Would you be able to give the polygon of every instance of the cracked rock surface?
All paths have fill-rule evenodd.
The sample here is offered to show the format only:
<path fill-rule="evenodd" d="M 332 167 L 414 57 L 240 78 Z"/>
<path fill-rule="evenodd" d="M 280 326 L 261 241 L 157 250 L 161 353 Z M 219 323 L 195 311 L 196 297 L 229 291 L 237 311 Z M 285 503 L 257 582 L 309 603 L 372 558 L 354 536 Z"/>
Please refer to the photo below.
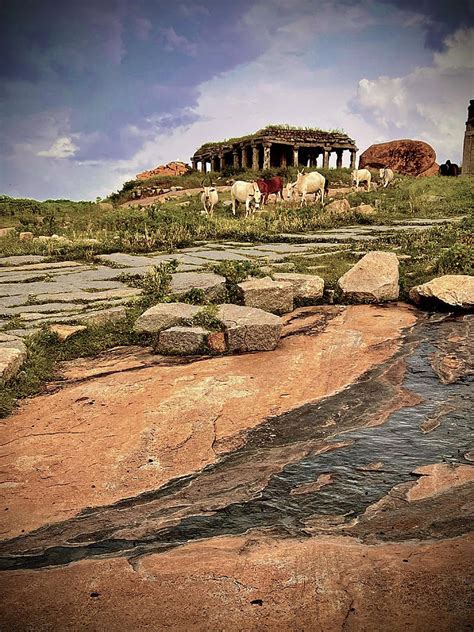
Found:
<path fill-rule="evenodd" d="M 218 630 L 389 631 L 468 630 L 471 620 L 468 559 L 472 546 L 474 467 L 472 463 L 472 315 L 424 314 L 399 303 L 387 306 L 306 307 L 283 318 L 281 344 L 270 354 L 261 352 L 196 360 L 158 356 L 137 348 L 116 350 L 92 360 L 83 359 L 63 365 L 63 380 L 44 394 L 23 403 L 17 412 L 2 422 L 0 436 L 5 511 L 1 511 L 0 574 L 3 592 L 0 627 L 10 630 L 125 629 Z M 441 368 L 447 354 L 454 369 Z"/>

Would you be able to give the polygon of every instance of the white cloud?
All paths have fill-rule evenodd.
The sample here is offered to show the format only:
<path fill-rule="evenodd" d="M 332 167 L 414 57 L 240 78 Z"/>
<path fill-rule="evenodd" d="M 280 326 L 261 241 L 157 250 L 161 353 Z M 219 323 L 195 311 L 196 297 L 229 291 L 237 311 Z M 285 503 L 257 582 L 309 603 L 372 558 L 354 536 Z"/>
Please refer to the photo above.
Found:
<path fill-rule="evenodd" d="M 372 80 L 365 78 L 360 80 L 353 106 L 367 122 L 373 121 L 388 138 L 401 137 L 409 137 L 424 140 L 433 146 L 437 153 L 439 162 L 449 158 L 459 161 L 462 147 L 463 131 L 467 105 L 472 95 L 472 82 L 474 63 L 474 29 L 460 29 L 445 41 L 445 51 L 433 54 L 433 65 L 414 69 L 411 73 L 401 77 L 381 76 Z"/>
<path fill-rule="evenodd" d="M 79 148 L 74 143 L 70 137 L 64 136 L 56 139 L 49 149 L 37 152 L 38 156 L 61 159 L 73 157 Z"/>

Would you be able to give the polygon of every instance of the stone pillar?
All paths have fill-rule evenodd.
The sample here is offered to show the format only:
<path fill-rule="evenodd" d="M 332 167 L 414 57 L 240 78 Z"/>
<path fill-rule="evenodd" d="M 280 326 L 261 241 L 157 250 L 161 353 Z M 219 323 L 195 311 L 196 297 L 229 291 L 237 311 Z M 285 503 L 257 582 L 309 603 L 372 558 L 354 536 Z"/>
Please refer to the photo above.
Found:
<path fill-rule="evenodd" d="M 294 145 L 293 148 L 293 165 L 294 167 L 298 167 L 299 165 L 299 147 L 298 145 Z"/>
<path fill-rule="evenodd" d="M 191 159 L 192 161 L 192 168 L 195 170 L 197 170 L 197 166 L 198 162 L 197 159 L 193 158 Z"/>
<path fill-rule="evenodd" d="M 356 150 L 350 150 L 350 169 L 353 170 L 356 168 Z"/>
<path fill-rule="evenodd" d="M 263 144 L 264 150 L 263 169 L 269 169 L 271 165 L 270 157 L 271 143 L 265 143 Z"/>
<path fill-rule="evenodd" d="M 238 149 L 234 149 L 233 152 L 233 167 L 237 169 L 239 168 L 239 151 Z"/>
<path fill-rule="evenodd" d="M 201 171 L 204 175 L 207 171 L 207 164 L 205 159 L 203 158 L 201 161 Z"/>
<path fill-rule="evenodd" d="M 224 153 L 220 153 L 219 156 L 219 161 L 220 171 L 223 172 L 225 167 L 225 160 Z"/>
<path fill-rule="evenodd" d="M 311 150 L 310 153 L 310 167 L 314 167 L 313 168 L 317 166 L 317 157 L 316 152 L 315 150 Z"/>
<path fill-rule="evenodd" d="M 280 167 L 286 168 L 287 166 L 287 155 L 285 150 L 281 150 L 280 157 Z"/>
<path fill-rule="evenodd" d="M 336 150 L 337 161 L 336 162 L 336 168 L 340 169 L 341 167 L 342 169 L 342 156 L 343 150 L 341 149 L 337 149 L 339 150 Z"/>
<path fill-rule="evenodd" d="M 252 169 L 256 171 L 258 171 L 260 167 L 259 166 L 259 149 L 257 145 L 256 144 L 252 144 Z"/>
<path fill-rule="evenodd" d="M 471 100 L 468 108 L 468 118 L 466 122 L 466 127 L 463 148 L 462 171 L 461 170 L 462 175 L 474 175 L 474 100 Z"/>
<path fill-rule="evenodd" d="M 247 158 L 247 153 L 245 145 L 241 146 L 241 164 L 242 168 L 246 169 L 248 167 Z"/>
<path fill-rule="evenodd" d="M 330 153 L 331 153 L 329 148 L 324 148 L 323 153 L 323 165 L 322 165 L 325 169 L 329 168 L 329 163 Z"/>

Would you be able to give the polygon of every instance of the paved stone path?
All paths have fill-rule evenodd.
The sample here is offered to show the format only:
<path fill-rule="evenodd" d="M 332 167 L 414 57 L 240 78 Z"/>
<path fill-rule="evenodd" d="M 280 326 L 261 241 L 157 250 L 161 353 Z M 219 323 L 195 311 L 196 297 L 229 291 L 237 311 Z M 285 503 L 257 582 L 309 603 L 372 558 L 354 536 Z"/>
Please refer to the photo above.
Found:
<path fill-rule="evenodd" d="M 202 243 L 171 254 L 159 252 L 142 255 L 115 253 L 98 256 L 99 264 L 88 264 L 75 261 L 48 262 L 46 257 L 35 255 L 16 256 L 0 258 L 0 329 L 6 327 L 19 336 L 27 335 L 36 329 L 39 324 L 51 322 L 70 322 L 104 309 L 126 303 L 141 293 L 139 289 L 130 287 L 119 278 L 124 274 L 143 275 L 150 266 L 174 259 L 178 261 L 178 271 L 180 283 L 186 280 L 186 273 L 194 280 L 196 272 L 204 271 L 210 264 L 225 261 L 255 261 L 262 265 L 268 264 L 278 269 L 289 255 L 301 255 L 311 260 L 320 257 L 329 252 L 339 252 L 353 248 L 355 241 L 362 244 L 387 233 L 398 231 L 423 231 L 444 221 L 456 221 L 458 217 L 445 220 L 419 220 L 394 226 L 351 226 L 308 234 L 286 234 L 281 236 L 286 242 L 258 244 L 230 241 L 219 243 Z M 289 241 L 299 239 L 299 244 Z"/>

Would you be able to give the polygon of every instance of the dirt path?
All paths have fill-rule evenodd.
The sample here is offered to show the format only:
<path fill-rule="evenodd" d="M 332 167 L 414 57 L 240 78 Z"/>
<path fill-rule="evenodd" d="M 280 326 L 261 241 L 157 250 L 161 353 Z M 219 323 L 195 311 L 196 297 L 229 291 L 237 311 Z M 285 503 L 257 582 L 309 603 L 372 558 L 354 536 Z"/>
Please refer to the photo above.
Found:
<path fill-rule="evenodd" d="M 130 200 L 120 205 L 122 207 L 144 206 L 148 206 L 158 202 L 163 202 L 172 197 L 195 196 L 202 192 L 202 187 L 197 188 L 192 188 L 176 191 L 172 191 L 155 196 L 145 197 L 136 200 Z M 338 188 L 329 188 L 329 196 L 333 197 L 337 195 L 344 195 L 350 193 L 353 189 L 349 187 L 342 187 Z M 225 192 L 230 191 L 231 186 L 215 186 L 219 192 Z M 269 203 L 273 204 L 276 200 L 275 196 L 270 196 Z"/>

